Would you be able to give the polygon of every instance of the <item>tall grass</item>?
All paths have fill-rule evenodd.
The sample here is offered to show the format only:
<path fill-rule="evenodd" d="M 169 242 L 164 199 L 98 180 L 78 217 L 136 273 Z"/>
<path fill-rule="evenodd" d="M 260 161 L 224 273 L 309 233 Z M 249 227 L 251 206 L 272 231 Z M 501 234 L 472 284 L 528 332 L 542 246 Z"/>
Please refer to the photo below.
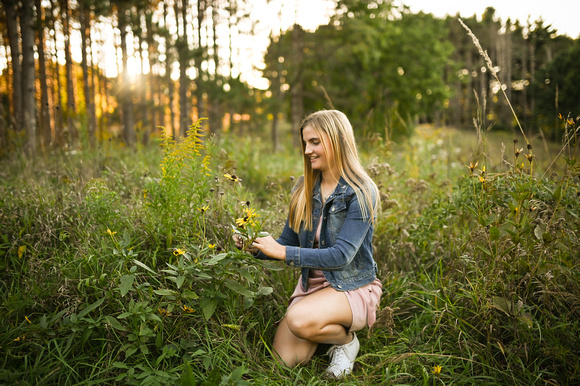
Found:
<path fill-rule="evenodd" d="M 251 238 L 262 230 L 278 235 L 285 220 L 290 190 L 302 167 L 299 152 L 272 153 L 259 139 L 206 138 L 195 124 L 185 140 L 174 142 L 166 136 L 158 149 L 125 150 L 110 145 L 94 153 L 56 153 L 39 160 L 13 159 L 0 172 L 0 311 L 4 315 L 0 338 L 0 382 L 8 384 L 313 384 L 576 384 L 580 379 L 580 170 L 577 160 L 578 122 L 562 117 L 565 140 L 552 154 L 534 150 L 526 140 L 501 137 L 476 120 L 477 135 L 444 129 L 422 127 L 404 144 L 383 143 L 363 153 L 364 162 L 381 190 L 383 209 L 375 230 L 374 248 L 384 292 L 376 325 L 360 334 L 362 346 L 353 374 L 341 382 L 320 378 L 328 359 L 319 354 L 306 366 L 287 370 L 272 359 L 270 342 L 300 272 L 259 261 L 235 249 L 230 238 L 235 230 Z"/>

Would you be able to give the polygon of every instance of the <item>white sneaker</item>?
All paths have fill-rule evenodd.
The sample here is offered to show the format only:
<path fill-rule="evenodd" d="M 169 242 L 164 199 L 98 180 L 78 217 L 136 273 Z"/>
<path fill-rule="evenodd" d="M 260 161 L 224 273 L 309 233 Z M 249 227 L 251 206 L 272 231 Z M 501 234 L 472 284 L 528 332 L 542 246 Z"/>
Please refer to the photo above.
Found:
<path fill-rule="evenodd" d="M 354 366 L 354 362 L 357 356 L 360 346 L 360 344 L 354 332 L 353 335 L 353 340 L 347 344 L 341 345 L 333 345 L 328 352 L 330 359 L 330 364 L 325 372 L 327 376 L 338 378 L 345 376 L 351 373 Z"/>

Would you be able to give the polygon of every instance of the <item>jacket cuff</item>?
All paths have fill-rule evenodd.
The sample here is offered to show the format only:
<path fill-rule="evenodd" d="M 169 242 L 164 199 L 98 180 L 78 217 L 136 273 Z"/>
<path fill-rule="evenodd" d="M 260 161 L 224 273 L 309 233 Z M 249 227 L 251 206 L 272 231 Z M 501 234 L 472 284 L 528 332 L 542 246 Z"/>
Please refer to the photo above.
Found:
<path fill-rule="evenodd" d="M 300 249 L 299 247 L 291 246 L 286 246 L 286 256 L 285 261 L 287 265 L 294 267 L 300 266 Z"/>

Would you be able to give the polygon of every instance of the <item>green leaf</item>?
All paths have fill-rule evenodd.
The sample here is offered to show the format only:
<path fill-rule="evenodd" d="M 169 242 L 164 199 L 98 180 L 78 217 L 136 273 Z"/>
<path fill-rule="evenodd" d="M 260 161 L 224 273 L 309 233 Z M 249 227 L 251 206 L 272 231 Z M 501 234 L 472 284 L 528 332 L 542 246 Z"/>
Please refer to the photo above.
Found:
<path fill-rule="evenodd" d="M 143 263 L 135 259 L 134 258 L 133 263 L 143 268 L 151 273 L 155 274 L 157 273 Z"/>
<path fill-rule="evenodd" d="M 222 253 L 217 255 L 216 255 L 212 258 L 203 262 L 204 265 L 214 265 L 221 261 L 222 260 L 227 257 L 228 254 L 226 253 Z"/>
<path fill-rule="evenodd" d="M 181 295 L 182 298 L 187 299 L 198 299 L 199 297 L 194 291 L 190 290 L 184 290 L 182 294 Z"/>
<path fill-rule="evenodd" d="M 105 317 L 107 321 L 111 326 L 117 330 L 122 331 L 127 331 L 127 329 L 114 317 L 110 315 L 105 316 Z"/>
<path fill-rule="evenodd" d="M 158 290 L 153 290 L 154 293 L 161 296 L 176 296 L 177 294 L 177 292 L 169 289 L 162 289 Z"/>
<path fill-rule="evenodd" d="M 113 367 L 118 368 L 125 369 L 129 369 L 129 366 L 126 364 L 122 362 L 114 362 L 113 365 Z"/>
<path fill-rule="evenodd" d="M 224 282 L 225 286 L 229 288 L 231 290 L 239 294 L 252 297 L 255 296 L 255 293 L 242 285 L 239 283 L 230 279 L 226 279 Z"/>
<path fill-rule="evenodd" d="M 527 313 L 522 313 L 518 318 L 519 320 L 525 324 L 528 328 L 532 328 L 533 326 L 533 322 L 532 318 L 530 314 L 526 312 Z"/>
<path fill-rule="evenodd" d="M 562 195 L 562 187 L 563 186 L 559 185 L 558 186 L 554 192 L 552 194 L 553 198 L 557 201 L 559 201 Z"/>
<path fill-rule="evenodd" d="M 188 361 L 184 361 L 183 370 L 181 378 L 181 385 L 184 386 L 195 386 L 197 383 L 191 366 L 189 362 Z"/>
<path fill-rule="evenodd" d="M 202 308 L 204 316 L 206 320 L 209 320 L 215 311 L 217 307 L 218 303 L 218 300 L 214 298 L 205 298 L 201 299 L 200 304 Z"/>
<path fill-rule="evenodd" d="M 102 298 L 83 309 L 78 315 L 78 317 L 79 319 L 84 317 L 85 316 L 90 312 L 98 307 L 104 302 L 105 298 L 104 296 L 103 298 Z"/>
<path fill-rule="evenodd" d="M 51 325 L 58 320 L 67 312 L 68 312 L 69 308 L 68 307 L 62 310 L 51 318 L 49 322 L 49 325 Z"/>
<path fill-rule="evenodd" d="M 121 278 L 120 291 L 121 289 L 121 296 L 125 296 L 129 291 L 132 288 L 135 277 L 134 275 L 123 275 Z"/>
<path fill-rule="evenodd" d="M 185 280 L 185 276 L 181 275 L 176 278 L 176 283 L 178 290 L 182 286 Z"/>
<path fill-rule="evenodd" d="M 544 230 L 542 226 L 541 225 L 537 225 L 534 230 L 534 234 L 535 236 L 538 240 L 542 240 L 542 235 L 544 232 Z"/>
<path fill-rule="evenodd" d="M 511 302 L 507 299 L 503 297 L 492 297 L 492 305 L 503 312 L 507 315 L 511 315 Z"/>
<path fill-rule="evenodd" d="M 194 274 L 198 277 L 206 279 L 212 279 L 214 278 L 210 275 L 204 272 L 200 271 L 201 272 L 195 272 Z"/>
<path fill-rule="evenodd" d="M 265 296 L 270 294 L 273 293 L 273 288 L 271 287 L 260 287 L 256 293 L 256 295 L 261 296 Z"/>
<path fill-rule="evenodd" d="M 500 232 L 498 228 L 494 226 L 493 226 L 489 229 L 490 237 L 491 241 L 496 241 L 500 236 Z"/>

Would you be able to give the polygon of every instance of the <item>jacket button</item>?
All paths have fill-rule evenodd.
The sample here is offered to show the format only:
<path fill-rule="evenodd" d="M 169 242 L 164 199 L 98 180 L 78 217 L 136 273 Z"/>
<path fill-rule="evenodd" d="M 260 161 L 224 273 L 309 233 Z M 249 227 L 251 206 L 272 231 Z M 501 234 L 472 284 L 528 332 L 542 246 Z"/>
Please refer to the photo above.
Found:
<path fill-rule="evenodd" d="M 289 264 L 290 266 L 294 266 L 294 262 L 292 260 Z"/>
<path fill-rule="evenodd" d="M 337 285 L 338 288 L 342 288 L 342 285 Z"/>
<path fill-rule="evenodd" d="M 325 245 L 325 241 L 321 241 L 321 245 Z"/>

